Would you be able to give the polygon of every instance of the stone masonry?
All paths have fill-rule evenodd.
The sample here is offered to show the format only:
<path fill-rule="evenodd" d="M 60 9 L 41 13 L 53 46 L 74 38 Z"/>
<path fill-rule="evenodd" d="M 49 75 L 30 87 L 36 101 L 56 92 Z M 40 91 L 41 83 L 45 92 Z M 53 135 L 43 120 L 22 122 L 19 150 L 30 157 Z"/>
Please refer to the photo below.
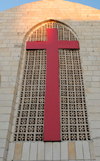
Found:
<path fill-rule="evenodd" d="M 79 4 L 66 1 L 58 0 L 43 0 L 41 1 L 33 2 L 9 9 L 0 13 L 0 161 L 25 160 L 56 160 L 91 161 L 100 161 L 100 11 L 96 9 L 86 6 Z M 32 30 L 38 25 L 49 20 L 53 20 L 61 22 L 69 26 L 76 34 L 78 38 L 80 45 L 80 53 L 85 86 L 86 100 L 88 111 L 89 124 L 90 128 L 91 141 L 61 142 L 51 142 L 47 143 L 41 142 L 13 142 L 13 132 L 15 128 L 15 122 L 20 95 L 20 91 L 24 64 L 25 52 L 26 39 Z"/>

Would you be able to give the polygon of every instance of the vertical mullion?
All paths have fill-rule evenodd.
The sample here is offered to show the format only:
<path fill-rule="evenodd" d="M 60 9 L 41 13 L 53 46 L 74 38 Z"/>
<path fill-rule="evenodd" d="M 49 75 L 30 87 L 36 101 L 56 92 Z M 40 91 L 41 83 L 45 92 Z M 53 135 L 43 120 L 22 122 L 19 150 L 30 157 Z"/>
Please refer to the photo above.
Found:
<path fill-rule="evenodd" d="M 66 79 L 67 85 L 66 83 L 67 91 L 67 109 L 65 110 L 68 110 L 68 125 L 67 123 L 68 129 L 68 141 L 70 138 L 70 129 L 69 122 L 70 124 L 69 115 L 69 98 L 68 85 L 68 80 L 67 69 L 68 71 L 67 64 L 67 57 L 66 59 L 68 50 L 64 50 L 65 61 L 66 65 Z"/>

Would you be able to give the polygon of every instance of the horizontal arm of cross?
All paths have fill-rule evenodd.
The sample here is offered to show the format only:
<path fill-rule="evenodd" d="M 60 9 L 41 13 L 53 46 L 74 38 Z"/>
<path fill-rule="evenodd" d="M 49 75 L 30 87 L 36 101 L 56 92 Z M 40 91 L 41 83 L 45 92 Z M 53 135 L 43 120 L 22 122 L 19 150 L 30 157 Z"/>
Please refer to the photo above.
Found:
<path fill-rule="evenodd" d="M 70 41 L 64 40 L 66 41 L 60 41 L 56 42 L 56 46 L 60 49 L 79 49 L 79 42 L 77 41 Z M 34 49 L 47 49 L 47 46 L 48 42 L 46 41 L 38 41 L 32 42 L 28 41 L 26 45 L 26 49 L 31 49 L 29 50 Z"/>
<path fill-rule="evenodd" d="M 26 49 L 31 49 L 29 50 L 34 49 L 46 49 L 47 47 L 47 41 L 38 41 L 32 42 L 34 41 L 30 42 L 32 41 L 27 41 L 26 45 Z"/>
<path fill-rule="evenodd" d="M 64 40 L 66 41 L 58 41 L 58 48 L 61 49 L 79 49 L 79 42 L 77 41 L 70 41 Z"/>

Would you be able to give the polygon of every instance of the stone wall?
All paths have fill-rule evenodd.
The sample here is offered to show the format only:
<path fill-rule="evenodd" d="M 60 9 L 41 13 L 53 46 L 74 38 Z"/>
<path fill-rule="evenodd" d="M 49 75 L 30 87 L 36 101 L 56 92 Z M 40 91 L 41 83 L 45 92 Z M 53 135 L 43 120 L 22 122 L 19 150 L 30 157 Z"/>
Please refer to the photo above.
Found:
<path fill-rule="evenodd" d="M 59 0 L 42 0 L 44 1 L 35 2 L 16 7 L 2 12 L 0 14 L 0 161 L 5 161 L 8 153 L 8 160 L 13 160 L 15 156 L 13 150 L 14 148 L 10 148 L 12 145 L 15 146 L 15 151 L 16 153 L 16 149 L 17 143 L 13 143 L 13 139 L 12 132 L 14 129 L 14 123 L 19 101 L 20 89 L 23 67 L 25 52 L 25 42 L 26 38 L 34 26 L 38 25 L 40 23 L 51 19 L 55 20 L 60 21 L 71 27 L 77 34 L 80 45 L 80 52 L 83 71 L 85 85 L 86 91 L 86 96 L 88 111 L 90 128 L 91 136 L 91 145 L 93 143 L 95 149 L 95 153 L 96 161 L 100 161 L 100 11 L 96 9 L 86 6 L 75 3 Z M 34 147 L 33 143 L 28 143 L 23 143 L 23 147 L 30 146 L 30 144 Z M 84 161 L 86 159 L 92 160 L 90 152 L 89 155 L 91 157 L 83 157 Z M 84 144 L 82 142 L 83 155 L 85 153 L 83 148 Z M 57 145 L 58 149 L 61 149 L 61 145 Z M 76 142 L 74 147 L 77 147 L 78 142 Z M 22 160 L 26 160 L 23 157 L 23 151 L 22 154 Z M 56 153 L 54 150 L 54 154 L 59 153 L 59 150 Z M 41 143 L 43 147 L 45 143 Z M 75 157 L 74 160 L 79 158 Z M 9 153 L 11 157 L 9 159 Z M 54 146 L 55 142 L 52 146 Z M 17 160 L 21 160 L 21 158 Z"/>

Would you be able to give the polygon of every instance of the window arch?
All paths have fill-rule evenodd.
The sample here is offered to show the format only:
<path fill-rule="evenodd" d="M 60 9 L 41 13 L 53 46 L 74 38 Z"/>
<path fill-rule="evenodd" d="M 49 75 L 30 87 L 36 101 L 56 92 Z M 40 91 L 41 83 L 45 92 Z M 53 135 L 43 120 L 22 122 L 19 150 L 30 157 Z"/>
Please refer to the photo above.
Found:
<path fill-rule="evenodd" d="M 59 81 L 60 87 L 60 112 L 61 134 L 61 140 L 72 140 L 70 141 L 79 140 L 90 140 L 90 137 L 88 121 L 87 111 L 85 99 L 85 95 L 83 78 L 80 57 L 79 50 L 73 50 L 59 49 L 59 77 L 60 83 Z M 21 90 L 20 99 L 16 121 L 16 125 L 14 137 L 14 141 L 42 141 L 43 139 L 44 116 L 44 109 L 45 93 L 46 71 L 46 50 L 27 50 L 26 53 L 25 63 Z M 58 32 L 58 40 L 77 40 L 77 37 L 73 30 L 64 24 L 56 21 L 50 20 L 39 25 L 33 29 L 27 37 L 27 41 L 47 41 L 47 28 L 57 28 Z"/>

